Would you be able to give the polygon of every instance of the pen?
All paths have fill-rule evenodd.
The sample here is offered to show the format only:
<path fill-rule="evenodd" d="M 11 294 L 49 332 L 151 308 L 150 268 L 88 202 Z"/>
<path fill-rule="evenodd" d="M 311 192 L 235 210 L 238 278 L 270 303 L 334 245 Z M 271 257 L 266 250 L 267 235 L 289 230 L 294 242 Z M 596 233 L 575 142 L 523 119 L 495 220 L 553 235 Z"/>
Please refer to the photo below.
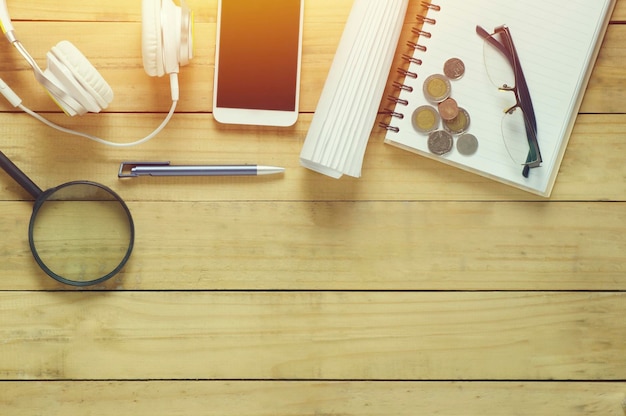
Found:
<path fill-rule="evenodd" d="M 118 178 L 124 178 L 142 176 L 249 176 L 266 175 L 283 173 L 285 169 L 281 167 L 256 165 L 170 165 L 170 162 L 121 162 L 118 174 Z"/>

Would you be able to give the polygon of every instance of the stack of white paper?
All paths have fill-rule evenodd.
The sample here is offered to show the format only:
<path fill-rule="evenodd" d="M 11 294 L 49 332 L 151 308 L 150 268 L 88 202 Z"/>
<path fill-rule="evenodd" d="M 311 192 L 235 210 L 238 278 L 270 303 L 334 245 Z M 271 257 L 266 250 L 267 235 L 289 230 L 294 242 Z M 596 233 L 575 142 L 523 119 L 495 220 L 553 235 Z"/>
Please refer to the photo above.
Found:
<path fill-rule="evenodd" d="M 377 113 L 392 63 L 408 4 L 408 0 L 355 0 L 338 47 L 300 156 L 301 165 L 337 179 L 344 174 L 359 178 L 367 143 L 376 119 Z"/>

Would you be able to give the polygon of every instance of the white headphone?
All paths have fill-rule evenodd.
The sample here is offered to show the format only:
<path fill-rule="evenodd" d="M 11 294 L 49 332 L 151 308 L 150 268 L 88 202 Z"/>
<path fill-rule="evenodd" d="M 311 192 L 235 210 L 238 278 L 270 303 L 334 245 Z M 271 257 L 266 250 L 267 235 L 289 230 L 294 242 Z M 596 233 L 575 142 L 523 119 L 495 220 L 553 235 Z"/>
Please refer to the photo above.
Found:
<path fill-rule="evenodd" d="M 142 0 L 142 48 L 143 66 L 148 75 L 157 76 L 170 75 L 172 106 L 165 120 L 150 135 L 131 143 L 117 143 L 104 140 L 90 135 L 65 128 L 49 121 L 21 104 L 21 100 L 4 81 L 0 80 L 0 91 L 12 105 L 21 109 L 46 124 L 63 132 L 84 137 L 113 146 L 129 146 L 145 142 L 158 134 L 170 120 L 179 99 L 178 74 L 180 66 L 187 65 L 192 57 L 193 47 L 192 28 L 194 15 L 182 0 L 180 6 L 176 6 L 172 0 Z M 6 0 L 0 0 L 0 25 L 9 42 L 19 51 L 33 69 L 36 80 L 45 88 L 54 100 L 65 113 L 71 116 L 84 114 L 88 112 L 97 113 L 106 108 L 113 98 L 113 92 L 110 86 L 82 53 L 70 41 L 61 41 L 47 53 L 47 68 L 43 71 L 17 38 L 7 9 Z"/>

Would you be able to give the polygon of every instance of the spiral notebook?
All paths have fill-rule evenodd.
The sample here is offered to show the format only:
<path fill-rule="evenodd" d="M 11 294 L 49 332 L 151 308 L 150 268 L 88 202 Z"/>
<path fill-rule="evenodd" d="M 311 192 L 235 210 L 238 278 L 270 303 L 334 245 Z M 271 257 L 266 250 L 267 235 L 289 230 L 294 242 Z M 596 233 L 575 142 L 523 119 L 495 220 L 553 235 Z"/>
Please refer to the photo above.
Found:
<path fill-rule="evenodd" d="M 415 30 L 416 39 L 409 41 L 405 54 L 406 66 L 400 70 L 405 76 L 397 83 L 398 93 L 393 98 L 395 105 L 390 113 L 385 142 L 436 160 L 479 174 L 545 197 L 550 195 L 589 79 L 616 0 L 500 0 L 489 2 L 481 0 L 435 0 L 431 3 L 423 2 L 424 13 L 418 17 Z M 513 158 L 510 147 L 509 118 L 504 111 L 517 103 L 514 92 L 499 89 L 493 79 L 493 66 L 489 58 L 491 46 L 477 32 L 477 25 L 490 32 L 505 25 L 513 41 L 532 102 L 536 121 L 536 137 L 542 160 L 541 166 L 529 169 L 528 178 L 524 176 L 520 161 Z M 447 93 L 452 100 L 452 112 L 438 103 Z M 461 117 L 453 121 L 450 128 L 450 117 Z M 522 129 L 526 127 L 522 116 Z"/>

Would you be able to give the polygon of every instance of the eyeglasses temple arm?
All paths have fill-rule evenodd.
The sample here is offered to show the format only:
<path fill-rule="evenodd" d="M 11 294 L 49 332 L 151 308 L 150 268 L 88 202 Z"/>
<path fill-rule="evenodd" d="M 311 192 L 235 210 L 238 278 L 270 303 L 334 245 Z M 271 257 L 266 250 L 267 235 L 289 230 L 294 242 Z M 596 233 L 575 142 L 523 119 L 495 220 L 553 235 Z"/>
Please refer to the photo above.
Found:
<path fill-rule="evenodd" d="M 482 38 L 500 51 L 504 55 L 509 59 L 509 54 L 507 48 L 495 39 L 494 39 L 492 35 L 483 28 L 477 24 L 476 29 L 476 33 Z"/>

